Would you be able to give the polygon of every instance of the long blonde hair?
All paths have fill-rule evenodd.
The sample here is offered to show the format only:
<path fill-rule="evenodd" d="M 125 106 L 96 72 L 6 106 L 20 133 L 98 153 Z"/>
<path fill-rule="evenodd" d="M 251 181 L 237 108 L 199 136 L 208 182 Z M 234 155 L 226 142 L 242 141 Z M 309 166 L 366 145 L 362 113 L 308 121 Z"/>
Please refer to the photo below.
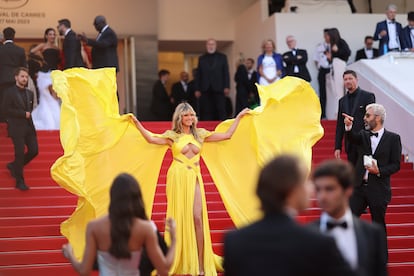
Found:
<path fill-rule="evenodd" d="M 199 137 L 197 131 L 197 123 L 198 121 L 194 110 L 191 105 L 185 102 L 178 104 L 174 112 L 172 122 L 172 130 L 175 132 L 180 134 L 183 133 L 182 122 L 182 118 L 184 114 L 191 113 L 193 114 L 195 118 L 193 123 L 190 127 L 191 134 L 193 135 L 195 139 L 199 141 Z"/>

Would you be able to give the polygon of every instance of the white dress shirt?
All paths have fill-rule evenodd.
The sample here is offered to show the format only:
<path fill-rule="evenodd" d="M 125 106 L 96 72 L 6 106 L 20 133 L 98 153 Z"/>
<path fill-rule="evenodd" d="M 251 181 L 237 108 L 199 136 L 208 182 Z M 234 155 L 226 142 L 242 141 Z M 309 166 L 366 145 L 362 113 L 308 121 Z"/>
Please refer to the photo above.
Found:
<path fill-rule="evenodd" d="M 331 217 L 325 212 L 322 213 L 320 221 L 320 231 L 327 234 L 331 236 L 335 239 L 337 247 L 346 261 L 348 262 L 352 269 L 356 270 L 358 266 L 358 258 L 357 241 L 354 227 L 352 214 L 350 209 L 348 208 L 345 213 L 343 217 L 337 220 Z M 347 229 L 337 226 L 330 230 L 327 229 L 327 221 L 338 223 L 347 222 Z"/>
<path fill-rule="evenodd" d="M 388 48 L 391 49 L 400 48 L 399 40 L 396 28 L 396 24 L 395 20 L 393 23 L 392 21 L 387 19 L 386 22 L 387 22 L 388 36 L 389 37 Z"/>
<path fill-rule="evenodd" d="M 364 48 L 365 54 L 367 58 L 368 59 L 372 59 L 374 56 L 373 50 L 372 48 L 370 49 Z"/>
<path fill-rule="evenodd" d="M 181 84 L 183 88 L 184 92 L 187 92 L 187 86 L 188 86 L 186 82 L 182 81 L 180 81 Z"/>

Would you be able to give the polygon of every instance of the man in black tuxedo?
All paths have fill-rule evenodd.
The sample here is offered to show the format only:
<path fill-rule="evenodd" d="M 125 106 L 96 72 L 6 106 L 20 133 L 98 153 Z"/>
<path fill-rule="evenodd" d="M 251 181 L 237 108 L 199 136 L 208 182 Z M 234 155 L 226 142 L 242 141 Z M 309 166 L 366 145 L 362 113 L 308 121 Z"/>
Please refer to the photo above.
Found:
<path fill-rule="evenodd" d="M 401 24 L 395 20 L 397 9 L 396 5 L 392 4 L 387 6 L 386 15 L 387 19 L 383 21 L 377 23 L 374 35 L 373 37 L 375 41 L 379 40 L 379 55 L 383 55 L 390 51 L 399 51 L 401 48 L 399 38 L 402 28 Z"/>
<path fill-rule="evenodd" d="M 371 36 L 366 36 L 364 40 L 365 47 L 361 49 L 359 49 L 356 53 L 355 61 L 357 61 L 361 59 L 372 59 L 378 57 L 379 55 L 378 49 L 374 48 L 373 47 L 373 37 Z"/>
<path fill-rule="evenodd" d="M 414 11 L 410 11 L 407 16 L 408 24 L 407 26 L 403 28 L 400 34 L 401 50 L 406 51 L 414 52 Z"/>
<path fill-rule="evenodd" d="M 347 91 L 347 93 L 339 100 L 338 109 L 338 114 L 336 126 L 335 145 L 334 157 L 339 159 L 342 148 L 342 143 L 345 131 L 344 122 L 342 115 L 342 113 L 346 113 L 354 117 L 354 122 L 353 131 L 358 132 L 364 128 L 364 121 L 365 109 L 367 105 L 375 102 L 375 96 L 373 93 L 365 91 L 359 88 L 356 71 L 348 70 L 343 73 L 344 85 Z M 355 165 L 357 161 L 357 148 L 349 142 L 345 136 L 344 144 L 348 159 L 351 163 Z"/>
<path fill-rule="evenodd" d="M 99 15 L 95 17 L 93 24 L 95 28 L 99 33 L 96 39 L 88 39 L 84 34 L 80 35 L 81 39 L 86 43 L 92 47 L 92 68 L 95 69 L 99 68 L 112 67 L 116 68 L 116 72 L 120 71 L 119 70 L 117 48 L 118 41 L 117 36 L 113 29 L 109 27 L 104 16 Z"/>
<path fill-rule="evenodd" d="M 236 103 L 235 114 L 237 114 L 245 108 L 248 107 L 253 107 L 259 105 L 259 98 L 257 90 L 255 83 L 257 82 L 257 73 L 254 69 L 254 60 L 251 58 L 249 58 L 244 61 L 242 59 L 236 71 L 234 79 L 236 83 Z"/>
<path fill-rule="evenodd" d="M 358 157 L 356 165 L 356 174 L 357 178 L 355 184 L 354 191 L 350 200 L 350 204 L 352 211 L 356 216 L 360 216 L 369 205 L 372 220 L 381 225 L 386 234 L 385 214 L 387 206 L 391 199 L 391 193 L 390 176 L 399 171 L 402 149 L 400 137 L 398 134 L 385 130 L 383 126 L 386 115 L 385 108 L 379 104 L 371 104 L 366 107 L 366 112 L 364 118 L 365 129 L 357 133 L 352 131 L 355 118 L 347 114 L 343 114 L 346 131 L 346 135 L 352 143 L 358 147 Z"/>
<path fill-rule="evenodd" d="M 198 117 L 199 115 L 199 107 L 200 105 L 199 100 L 200 94 L 199 92 L 196 96 L 195 89 L 195 78 L 197 74 L 197 68 L 193 68 L 192 71 L 192 80 L 188 82 L 187 89 L 188 92 L 190 96 L 190 104 L 193 108 Z"/>
<path fill-rule="evenodd" d="M 301 276 L 346 275 L 355 275 L 336 247 L 334 239 L 298 225 L 294 220 L 293 216 L 307 207 L 309 203 L 310 184 L 307 180 L 307 168 L 298 158 L 287 155 L 281 155 L 266 165 L 260 173 L 256 192 L 259 198 L 265 217 L 246 227 L 225 234 L 224 247 L 224 268 L 226 276 L 277 275 Z"/>
<path fill-rule="evenodd" d="M 180 73 L 180 81 L 177 82 L 172 85 L 172 89 L 171 96 L 173 100 L 174 109 L 178 104 L 179 104 L 183 102 L 187 102 L 191 104 L 194 101 L 193 96 L 195 95 L 191 95 L 189 90 L 188 88 L 189 74 L 184 71 Z"/>
<path fill-rule="evenodd" d="M 317 167 L 313 173 L 312 177 L 315 187 L 317 200 L 322 210 L 320 219 L 308 225 L 314 229 L 333 237 L 342 255 L 352 268 L 362 276 L 383 276 L 387 275 L 386 245 L 383 231 L 376 223 L 370 224 L 357 218 L 353 215 L 349 206 L 349 200 L 352 194 L 355 177 L 355 173 L 351 164 L 342 160 L 328 160 Z"/>
<path fill-rule="evenodd" d="M 8 88 L 5 92 L 3 103 L 3 108 L 5 112 L 5 116 L 8 126 L 8 134 L 11 138 L 14 146 L 15 158 L 13 162 L 6 164 L 12 176 L 16 179 L 16 188 L 23 191 L 29 189 L 24 180 L 23 171 L 23 167 L 31 161 L 38 153 L 38 149 L 37 138 L 31 115 L 34 101 L 34 93 L 26 88 L 29 78 L 28 69 L 24 67 L 20 67 L 15 72 L 15 86 Z M 25 145 L 27 147 L 27 151 L 25 154 Z"/>
<path fill-rule="evenodd" d="M 78 38 L 76 34 L 71 28 L 71 22 L 67 19 L 62 19 L 58 21 L 58 30 L 60 35 L 64 35 L 63 49 L 64 57 L 64 69 L 67 69 L 75 67 L 84 67 L 85 65 L 82 58 L 81 51 L 81 42 Z"/>
<path fill-rule="evenodd" d="M 173 100 L 168 94 L 165 85 L 168 80 L 170 72 L 167 70 L 161 69 L 158 74 L 159 78 L 154 84 L 152 92 L 152 96 L 151 109 L 157 121 L 170 121 L 172 117 L 173 108 L 172 104 Z"/>
<path fill-rule="evenodd" d="M 297 42 L 294 36 L 290 35 L 286 38 L 287 45 L 290 51 L 286 52 L 282 55 L 285 68 L 287 76 L 292 76 L 301 78 L 309 82 L 311 81 L 310 75 L 306 65 L 308 58 L 307 51 L 303 49 L 297 49 L 296 46 Z"/>
<path fill-rule="evenodd" d="M 217 47 L 217 42 L 213 39 L 207 39 L 206 46 L 207 53 L 199 57 L 199 61 L 195 81 L 196 97 L 200 96 L 200 120 L 226 120 L 226 111 L 225 104 L 226 100 L 225 96 L 228 96 L 230 86 L 229 71 L 227 57 L 223 54 L 216 51 Z"/>
<path fill-rule="evenodd" d="M 26 55 L 24 49 L 14 44 L 15 33 L 14 29 L 10 27 L 6 27 L 3 31 L 4 42 L 2 45 L 0 42 L 0 106 L 1 106 L 3 99 L 4 94 L 6 89 L 15 85 L 15 78 L 14 73 L 18 67 L 27 67 Z M 0 123 L 5 121 L 3 109 L 0 109 Z"/>

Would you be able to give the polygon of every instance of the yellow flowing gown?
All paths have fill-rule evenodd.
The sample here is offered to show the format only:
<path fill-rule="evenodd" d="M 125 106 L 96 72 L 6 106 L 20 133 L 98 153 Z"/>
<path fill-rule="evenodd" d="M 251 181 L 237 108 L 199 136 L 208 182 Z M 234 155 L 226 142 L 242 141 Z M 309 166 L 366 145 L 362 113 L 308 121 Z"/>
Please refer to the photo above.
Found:
<path fill-rule="evenodd" d="M 312 147 L 323 135 L 323 129 L 320 124 L 320 106 L 318 98 L 308 82 L 293 77 L 287 77 L 269 86 L 258 86 L 262 104 L 243 117 L 232 138 L 226 141 L 206 143 L 196 141 L 192 136 L 180 135 L 169 130 L 160 136 L 167 137 L 174 141 L 172 148 L 173 155 L 180 161 L 173 161 L 167 175 L 167 216 L 175 217 L 177 221 L 177 241 L 176 258 L 171 272 L 177 274 L 198 274 L 198 259 L 192 214 L 195 184 L 199 183 L 202 195 L 205 275 L 216 275 L 216 270 L 221 270 L 220 258 L 213 254 L 209 230 L 204 188 L 199 167 L 194 165 L 201 156 L 197 155 L 191 160 L 184 159 L 180 149 L 190 142 L 200 148 L 202 157 L 206 164 L 228 212 L 237 227 L 253 222 L 261 216 L 259 202 L 255 194 L 256 180 L 261 167 L 270 159 L 282 153 L 293 153 L 304 159 L 310 168 Z M 130 114 L 119 115 L 116 93 L 116 78 L 115 69 L 102 69 L 90 70 L 83 68 L 75 68 L 63 71 L 52 71 L 53 87 L 62 100 L 60 138 L 65 154 L 55 162 L 51 169 L 51 175 L 58 184 L 78 197 L 77 207 L 72 216 L 61 224 L 61 232 L 70 242 L 78 259 L 82 257 L 85 244 L 85 230 L 88 222 L 107 213 L 109 204 L 109 190 L 113 180 L 119 173 L 126 172 L 135 176 L 140 183 L 148 216 L 151 214 L 157 180 L 167 146 L 149 144 L 135 127 Z M 215 132 L 225 132 L 234 120 L 227 120 L 218 125 Z M 199 128 L 201 140 L 211 133 Z"/>

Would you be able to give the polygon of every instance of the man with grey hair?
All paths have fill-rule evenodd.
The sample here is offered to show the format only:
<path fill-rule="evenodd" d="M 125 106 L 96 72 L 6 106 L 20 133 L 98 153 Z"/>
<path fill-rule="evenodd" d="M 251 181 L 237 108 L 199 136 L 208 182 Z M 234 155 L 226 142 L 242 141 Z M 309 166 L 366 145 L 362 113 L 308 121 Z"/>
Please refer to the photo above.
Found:
<path fill-rule="evenodd" d="M 373 37 L 375 41 L 379 40 L 379 54 L 380 56 L 385 54 L 389 51 L 399 51 L 401 48 L 399 38 L 402 28 L 401 24 L 395 20 L 397 9 L 396 5 L 391 4 L 387 6 L 386 15 L 387 19 L 383 21 L 377 23 L 375 32 Z"/>
<path fill-rule="evenodd" d="M 364 119 L 365 128 L 358 133 L 351 132 L 354 118 L 347 114 L 343 113 L 346 135 L 352 143 L 358 146 L 358 157 L 356 165 L 356 178 L 354 191 L 351 197 L 350 202 L 351 210 L 356 216 L 360 216 L 369 205 L 372 220 L 380 224 L 386 233 L 385 215 L 387 206 L 391 199 L 391 195 L 390 176 L 399 171 L 402 150 L 400 136 L 383 128 L 386 115 L 386 111 L 383 105 L 377 104 L 369 104 L 366 108 Z"/>
<path fill-rule="evenodd" d="M 288 47 L 291 51 L 286 52 L 282 55 L 283 61 L 287 76 L 293 76 L 301 78 L 309 82 L 311 81 L 310 75 L 306 65 L 308 58 L 307 51 L 303 49 L 298 49 L 295 44 L 297 43 L 296 38 L 292 35 L 286 36 L 286 42 Z"/>
<path fill-rule="evenodd" d="M 197 71 L 195 78 L 195 94 L 196 98 L 199 98 L 200 106 L 200 120 L 224 120 L 227 118 L 226 113 L 226 98 L 229 94 L 230 82 L 228 63 L 226 55 L 223 54 L 217 51 L 217 43 L 215 39 L 209 38 L 206 43 L 206 53 L 199 57 Z"/>

